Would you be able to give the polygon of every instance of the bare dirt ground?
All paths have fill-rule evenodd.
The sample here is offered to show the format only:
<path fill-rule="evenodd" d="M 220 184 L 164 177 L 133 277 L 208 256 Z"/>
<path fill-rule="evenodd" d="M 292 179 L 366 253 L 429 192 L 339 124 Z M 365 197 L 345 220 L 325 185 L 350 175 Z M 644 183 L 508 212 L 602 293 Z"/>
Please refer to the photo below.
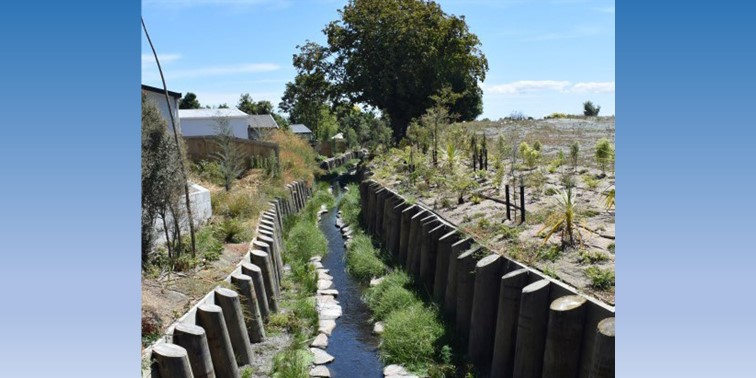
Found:
<path fill-rule="evenodd" d="M 458 205 L 456 195 L 439 186 L 424 187 L 419 190 L 406 182 L 406 172 L 391 172 L 391 168 L 401 164 L 390 157 L 373 159 L 376 180 L 430 207 L 492 250 L 527 264 L 584 292 L 614 305 L 613 278 L 609 288 L 598 288 L 586 271 L 591 265 L 613 274 L 615 257 L 615 209 L 606 209 L 604 192 L 614 188 L 615 178 L 612 166 L 603 175 L 594 158 L 594 144 L 602 137 L 614 142 L 615 127 L 613 116 L 587 119 L 564 119 L 491 122 L 470 122 L 463 125 L 472 131 L 486 135 L 489 152 L 489 170 L 484 174 L 478 174 L 479 192 L 487 196 L 504 199 L 504 183 L 512 184 L 511 161 L 505 159 L 503 163 L 506 174 L 501 183 L 494 183 L 495 177 L 492 154 L 497 140 L 500 135 L 517 146 L 523 140 L 532 145 L 536 140 L 542 144 L 542 157 L 537 168 L 529 169 L 519 163 L 515 164 L 514 183 L 525 182 L 526 222 L 520 226 L 519 212 L 516 219 L 506 221 L 506 205 L 484 198 L 474 198 L 468 193 L 463 204 Z M 570 175 L 574 177 L 574 194 L 582 243 L 559 250 L 559 235 L 554 235 L 546 244 L 539 232 L 557 207 L 556 202 L 564 187 L 563 178 Z M 569 156 L 569 145 L 576 141 L 580 143 L 580 158 L 576 170 L 567 162 L 549 172 L 549 163 L 555 159 L 559 150 Z M 470 157 L 461 159 L 461 166 L 472 174 Z"/>

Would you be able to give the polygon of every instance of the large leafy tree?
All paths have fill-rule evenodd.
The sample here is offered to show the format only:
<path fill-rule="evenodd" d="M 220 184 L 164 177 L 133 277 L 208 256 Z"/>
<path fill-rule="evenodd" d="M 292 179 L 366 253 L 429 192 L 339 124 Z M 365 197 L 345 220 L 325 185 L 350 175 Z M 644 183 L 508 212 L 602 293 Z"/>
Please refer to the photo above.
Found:
<path fill-rule="evenodd" d="M 303 46 L 297 46 L 299 53 L 294 55 L 292 60 L 297 73 L 294 82 L 287 83 L 279 108 L 283 111 L 288 113 L 291 122 L 305 124 L 318 135 L 323 113 L 323 107 L 332 105 L 332 86 L 327 77 L 332 67 L 328 61 L 329 53 L 326 48 L 315 43 L 307 41 Z"/>
<path fill-rule="evenodd" d="M 369 104 L 381 110 L 390 117 L 394 135 L 397 139 L 403 136 L 411 120 L 420 116 L 434 104 L 432 96 L 447 87 L 460 96 L 449 107 L 449 112 L 458 115 L 460 120 L 472 120 L 482 112 L 482 92 L 477 83 L 484 80 L 488 66 L 487 61 L 480 49 L 480 42 L 477 36 L 469 31 L 464 18 L 445 14 L 436 2 L 421 0 L 353 0 L 340 11 L 341 19 L 330 23 L 324 30 L 328 39 L 329 51 L 322 50 L 323 55 L 332 54 L 333 60 L 326 71 L 330 82 L 334 83 L 338 92 L 354 102 Z"/>
<path fill-rule="evenodd" d="M 200 109 L 201 105 L 199 101 L 198 102 L 197 97 L 193 92 L 189 92 L 184 95 L 184 97 L 180 99 L 179 104 L 179 109 Z"/>
<path fill-rule="evenodd" d="M 274 111 L 272 103 L 269 101 L 263 100 L 255 102 L 249 93 L 240 94 L 240 98 L 236 107 L 240 110 L 248 114 L 270 114 L 275 120 L 278 125 L 285 128 L 289 125 L 288 121 L 283 117 Z"/>

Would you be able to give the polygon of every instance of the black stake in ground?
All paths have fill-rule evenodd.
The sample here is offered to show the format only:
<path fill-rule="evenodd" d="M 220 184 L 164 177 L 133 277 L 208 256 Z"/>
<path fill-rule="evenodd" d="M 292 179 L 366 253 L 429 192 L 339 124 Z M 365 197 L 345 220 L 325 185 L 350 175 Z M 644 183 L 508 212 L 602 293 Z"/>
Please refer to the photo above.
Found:
<path fill-rule="evenodd" d="M 509 184 L 505 185 L 505 190 L 506 210 L 506 214 L 507 220 L 511 220 L 510 203 L 510 195 Z"/>
<path fill-rule="evenodd" d="M 526 213 L 525 208 L 524 186 L 520 185 L 520 202 L 521 220 L 521 224 L 525 222 Z"/>

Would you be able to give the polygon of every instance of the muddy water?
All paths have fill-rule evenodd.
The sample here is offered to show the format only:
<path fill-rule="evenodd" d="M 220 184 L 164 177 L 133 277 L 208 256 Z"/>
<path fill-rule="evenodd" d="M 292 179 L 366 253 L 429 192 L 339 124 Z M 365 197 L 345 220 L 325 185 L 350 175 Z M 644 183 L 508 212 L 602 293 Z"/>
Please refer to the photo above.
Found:
<path fill-rule="evenodd" d="M 346 272 L 345 253 L 344 241 L 339 229 L 335 227 L 337 209 L 329 209 L 329 213 L 323 214 L 319 226 L 328 241 L 328 254 L 320 261 L 333 277 L 333 283 L 339 294 L 337 298 L 341 305 L 343 314 L 336 322 L 336 326 L 328 342 L 327 352 L 335 357 L 334 361 L 327 365 L 333 377 L 347 378 L 358 377 L 368 378 L 372 377 L 381 378 L 383 366 L 378 357 L 378 349 L 379 339 L 371 334 L 372 326 L 369 322 L 370 316 L 369 310 L 361 300 L 362 292 L 364 288 Z M 337 199 L 341 196 L 339 184 L 334 184 L 334 193 Z"/>

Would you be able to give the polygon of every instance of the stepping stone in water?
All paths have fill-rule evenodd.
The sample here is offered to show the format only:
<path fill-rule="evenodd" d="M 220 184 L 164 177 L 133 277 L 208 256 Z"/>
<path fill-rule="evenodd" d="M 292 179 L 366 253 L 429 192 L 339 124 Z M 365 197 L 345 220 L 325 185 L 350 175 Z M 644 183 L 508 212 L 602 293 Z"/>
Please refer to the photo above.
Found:
<path fill-rule="evenodd" d="M 333 330 L 336 326 L 336 324 L 335 320 L 319 320 L 319 327 L 318 331 L 327 335 L 327 336 L 331 336 L 331 334 Z"/>
<path fill-rule="evenodd" d="M 316 366 L 310 370 L 309 375 L 312 377 L 325 378 L 329 378 L 331 377 L 330 372 L 327 367 L 320 365 Z"/>
<path fill-rule="evenodd" d="M 374 324 L 374 325 L 372 333 L 376 335 L 381 335 L 384 331 L 384 323 L 380 321 L 379 321 Z"/>
<path fill-rule="evenodd" d="M 311 262 L 320 262 L 322 258 L 320 257 L 322 256 L 317 255 L 312 257 L 308 260 Z"/>
<path fill-rule="evenodd" d="M 413 375 L 406 371 L 406 369 L 400 365 L 393 364 L 385 367 L 383 371 L 385 378 L 395 378 L 402 377 L 406 378 L 413 377 L 418 377 Z"/>
<path fill-rule="evenodd" d="M 318 335 L 309 346 L 319 348 L 323 349 L 327 347 L 328 343 L 328 336 L 323 333 L 319 333 Z"/>
<path fill-rule="evenodd" d="M 322 349 L 316 348 L 310 348 L 310 352 L 313 353 L 314 357 L 314 364 L 317 365 L 321 365 L 326 364 L 333 361 L 335 358 Z"/>
<path fill-rule="evenodd" d="M 317 288 L 320 290 L 324 290 L 331 289 L 333 286 L 333 282 L 330 280 L 318 279 L 317 284 Z"/>
<path fill-rule="evenodd" d="M 319 319 L 324 320 L 334 320 L 338 318 L 342 315 L 342 311 L 341 306 L 334 304 L 327 304 L 319 310 Z"/>
<path fill-rule="evenodd" d="M 321 262 L 317 261 L 313 262 L 311 262 L 311 264 L 315 269 L 319 269 L 324 268 L 324 267 Z"/>
<path fill-rule="evenodd" d="M 326 273 L 321 270 L 318 270 L 318 279 L 321 280 L 327 280 L 332 281 L 333 279 L 333 277 Z"/>

